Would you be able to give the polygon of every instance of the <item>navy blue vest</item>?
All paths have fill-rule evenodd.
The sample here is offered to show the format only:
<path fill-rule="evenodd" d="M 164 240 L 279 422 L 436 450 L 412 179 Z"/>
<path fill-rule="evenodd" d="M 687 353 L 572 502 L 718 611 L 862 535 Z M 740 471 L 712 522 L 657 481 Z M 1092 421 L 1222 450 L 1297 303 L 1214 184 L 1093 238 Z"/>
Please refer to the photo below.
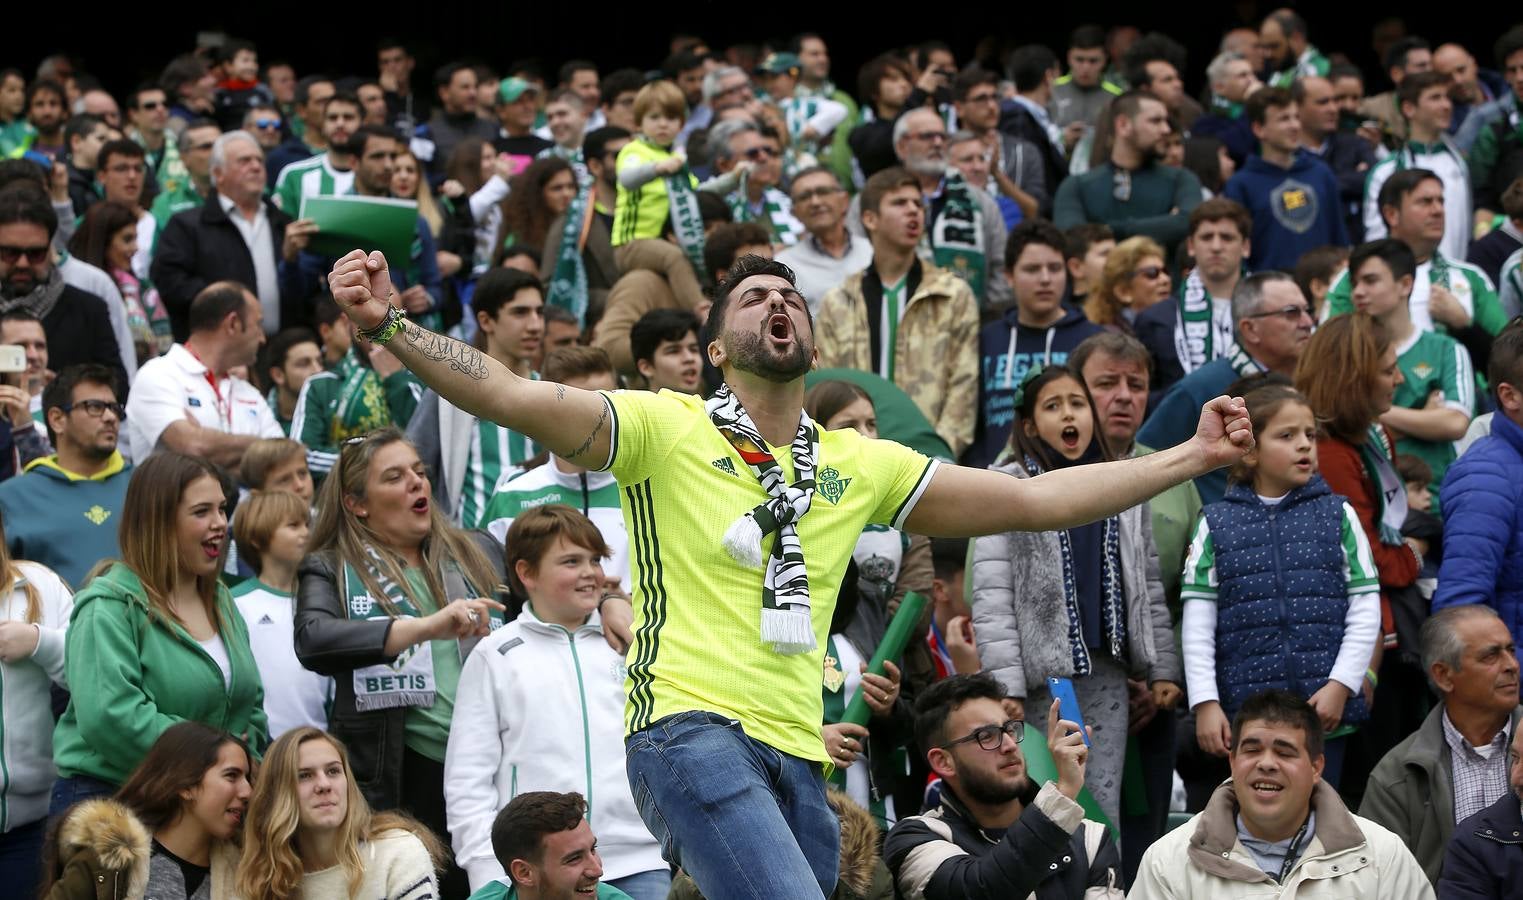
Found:
<path fill-rule="evenodd" d="M 1327 683 L 1341 645 L 1348 602 L 1341 534 L 1344 498 L 1333 493 L 1319 475 L 1286 496 L 1277 506 L 1262 503 L 1247 484 L 1233 484 L 1223 500 L 1204 509 L 1214 547 L 1218 589 L 1216 639 L 1218 689 L 1222 708 L 1230 720 L 1249 696 L 1274 687 L 1308 698 Z M 1354 724 L 1369 717 L 1361 694 L 1355 693 L 1344 706 L 1343 724 Z"/>

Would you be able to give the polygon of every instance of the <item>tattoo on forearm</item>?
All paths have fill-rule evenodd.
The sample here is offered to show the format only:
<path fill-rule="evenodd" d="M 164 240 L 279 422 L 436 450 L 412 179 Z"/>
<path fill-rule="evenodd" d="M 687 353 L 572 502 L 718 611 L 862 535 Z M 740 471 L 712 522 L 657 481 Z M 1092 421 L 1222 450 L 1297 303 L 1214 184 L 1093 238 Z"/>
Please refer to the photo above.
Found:
<path fill-rule="evenodd" d="M 565 386 L 557 384 L 556 387 L 557 402 L 564 401 L 566 393 Z"/>
<path fill-rule="evenodd" d="M 458 372 L 474 380 L 483 381 L 488 377 L 488 371 L 481 352 L 465 343 L 434 333 L 408 321 L 404 327 L 406 342 L 412 350 L 429 360 L 447 363 L 451 370 Z"/>
<path fill-rule="evenodd" d="M 591 432 L 580 446 L 566 454 L 564 458 L 569 461 L 576 460 L 588 451 L 593 444 L 597 436 L 606 424 L 609 414 L 609 408 L 606 401 Z"/>

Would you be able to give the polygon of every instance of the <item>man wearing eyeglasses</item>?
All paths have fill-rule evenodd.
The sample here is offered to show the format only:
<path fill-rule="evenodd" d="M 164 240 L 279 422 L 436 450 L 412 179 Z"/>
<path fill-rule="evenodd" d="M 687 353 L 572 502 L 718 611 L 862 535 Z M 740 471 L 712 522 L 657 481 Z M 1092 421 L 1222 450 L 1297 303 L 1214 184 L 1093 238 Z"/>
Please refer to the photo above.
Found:
<path fill-rule="evenodd" d="M 25 472 L 0 484 L 0 509 L 7 545 L 12 554 L 50 567 L 71 585 L 81 585 L 89 569 L 100 559 L 120 556 L 118 541 L 120 516 L 131 471 L 118 448 L 126 411 L 119 401 L 115 375 L 102 365 L 84 364 L 63 369 L 43 391 L 42 404 L 47 431 L 57 451 L 26 466 Z"/>
<path fill-rule="evenodd" d="M 211 151 L 221 133 L 220 129 L 210 118 L 190 122 L 167 148 L 160 170 L 157 195 L 153 198 L 150 209 L 156 221 L 156 232 L 162 232 L 170 218 L 179 212 L 201 206 L 212 191 L 210 172 Z M 166 154 L 173 151 L 173 159 Z"/>
<path fill-rule="evenodd" d="M 819 166 L 799 171 L 792 180 L 789 193 L 794 214 L 808 232 L 797 243 L 779 252 L 775 258 L 794 270 L 800 291 L 808 301 L 813 312 L 818 313 L 820 301 L 828 290 L 842 283 L 852 274 L 864 270 L 874 257 L 871 242 L 854 236 L 845 225 L 849 202 L 847 194 L 832 170 Z"/>
<path fill-rule="evenodd" d="M 1235 341 L 1218 357 L 1193 370 L 1166 393 L 1137 436 L 1137 442 L 1151 447 L 1170 446 L 1196 428 L 1187 411 L 1190 406 L 1221 393 L 1240 378 L 1271 371 L 1290 377 L 1311 336 L 1313 320 L 1308 301 L 1289 274 L 1269 270 L 1240 279 L 1232 292 L 1231 315 Z M 1211 472 L 1194 479 L 1202 504 L 1217 502 L 1224 495 L 1227 481 L 1225 472 Z"/>
<path fill-rule="evenodd" d="M 142 202 L 146 171 L 145 151 L 135 142 L 124 138 L 108 142 L 100 151 L 95 174 L 99 192 L 105 200 L 119 203 L 131 209 L 138 218 L 137 235 L 137 249 L 132 258 L 132 269 L 139 278 L 147 278 L 157 223 Z"/>
<path fill-rule="evenodd" d="M 916 737 L 941 785 L 939 803 L 922 815 L 901 819 L 886 838 L 883 855 L 903 900 L 988 900 L 1025 897 L 1118 900 L 1124 896 L 1118 847 L 1103 824 L 1085 820 L 1076 796 L 1083 786 L 1088 750 L 1074 723 L 1060 720 L 1056 700 L 1046 712 L 1046 739 L 1059 780 L 1038 786 L 1029 775 L 1021 748 L 1026 722 L 1008 717 L 1003 701 L 1005 692 L 991 674 L 952 675 L 928 688 L 917 703 Z"/>
<path fill-rule="evenodd" d="M 718 175 L 728 174 L 747 162 L 739 187 L 724 197 L 736 222 L 756 221 L 768 228 L 774 247 L 795 245 L 806 229 L 793 214 L 790 196 L 778 188 L 782 172 L 781 154 L 777 137 L 746 120 L 732 119 L 716 125 L 710 132 L 708 140 L 710 154 Z"/>
<path fill-rule="evenodd" d="M 150 203 L 159 189 L 158 179 L 162 167 L 169 159 L 179 159 L 175 142 L 165 138 L 169 115 L 167 100 L 162 88 L 150 83 L 141 86 L 128 97 L 128 122 L 127 136 L 144 148 L 148 173 L 145 203 Z"/>
<path fill-rule="evenodd" d="M 0 191 L 0 314 L 18 309 L 29 312 L 41 321 L 48 340 L 51 362 L 57 369 L 86 361 L 110 366 L 121 385 L 128 381 L 105 299 L 70 285 L 54 263 L 51 242 L 59 221 L 47 197 L 31 183 L 15 183 Z"/>
<path fill-rule="evenodd" d="M 255 136 L 257 142 L 265 152 L 267 157 L 282 144 L 282 115 L 272 106 L 254 106 L 245 114 L 241 128 Z"/>

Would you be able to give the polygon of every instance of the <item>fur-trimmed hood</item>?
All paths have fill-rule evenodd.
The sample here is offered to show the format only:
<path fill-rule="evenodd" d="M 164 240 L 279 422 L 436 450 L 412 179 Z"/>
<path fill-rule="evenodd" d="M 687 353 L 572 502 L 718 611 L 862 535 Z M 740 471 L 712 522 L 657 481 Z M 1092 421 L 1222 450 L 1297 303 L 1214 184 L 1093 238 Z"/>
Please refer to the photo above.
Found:
<path fill-rule="evenodd" d="M 87 865 L 104 877 L 117 879 L 116 895 L 126 900 L 137 900 L 144 896 L 149 876 L 151 838 L 145 826 L 127 807 L 109 798 L 83 801 L 72 809 L 59 827 L 57 859 L 58 875 L 63 877 L 76 860 L 85 857 Z"/>
<path fill-rule="evenodd" d="M 840 858 L 838 896 L 869 897 L 880 859 L 879 848 L 880 830 L 871 814 L 840 791 L 832 789 L 827 792 L 827 801 L 840 819 Z"/>

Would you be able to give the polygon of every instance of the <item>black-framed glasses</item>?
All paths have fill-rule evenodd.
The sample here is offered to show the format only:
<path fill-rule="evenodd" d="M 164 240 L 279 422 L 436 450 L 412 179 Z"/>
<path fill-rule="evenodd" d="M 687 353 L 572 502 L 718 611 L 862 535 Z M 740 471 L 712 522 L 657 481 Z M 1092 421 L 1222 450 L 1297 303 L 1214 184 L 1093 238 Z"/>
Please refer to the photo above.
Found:
<path fill-rule="evenodd" d="M 1021 719 L 1010 719 L 1000 725 L 989 724 L 979 727 L 969 734 L 942 745 L 941 749 L 946 750 L 963 743 L 976 742 L 981 749 L 988 751 L 998 750 L 1007 735 L 1013 738 L 1017 744 L 1023 742 L 1025 722 Z"/>
<path fill-rule="evenodd" d="M 32 267 L 40 265 L 48 259 L 51 249 L 49 245 L 42 245 L 29 247 L 0 246 L 0 262 L 11 264 L 17 262 L 20 257 L 25 256 Z"/>
<path fill-rule="evenodd" d="M 125 420 L 127 414 L 125 406 L 118 402 L 95 399 L 87 399 L 60 405 L 61 410 L 68 413 L 76 409 L 82 409 L 92 418 L 101 418 L 108 409 L 113 412 L 118 420 Z"/>
<path fill-rule="evenodd" d="M 753 161 L 759 160 L 765 157 L 769 159 L 774 157 L 778 154 L 772 149 L 764 146 L 759 146 L 747 149 L 742 153 L 746 158 Z"/>
<path fill-rule="evenodd" d="M 1302 304 L 1294 304 L 1279 309 L 1261 312 L 1245 316 L 1246 319 L 1255 319 L 1271 317 L 1280 317 L 1291 323 L 1298 323 L 1302 317 L 1310 318 L 1312 314 L 1309 308 Z"/>

